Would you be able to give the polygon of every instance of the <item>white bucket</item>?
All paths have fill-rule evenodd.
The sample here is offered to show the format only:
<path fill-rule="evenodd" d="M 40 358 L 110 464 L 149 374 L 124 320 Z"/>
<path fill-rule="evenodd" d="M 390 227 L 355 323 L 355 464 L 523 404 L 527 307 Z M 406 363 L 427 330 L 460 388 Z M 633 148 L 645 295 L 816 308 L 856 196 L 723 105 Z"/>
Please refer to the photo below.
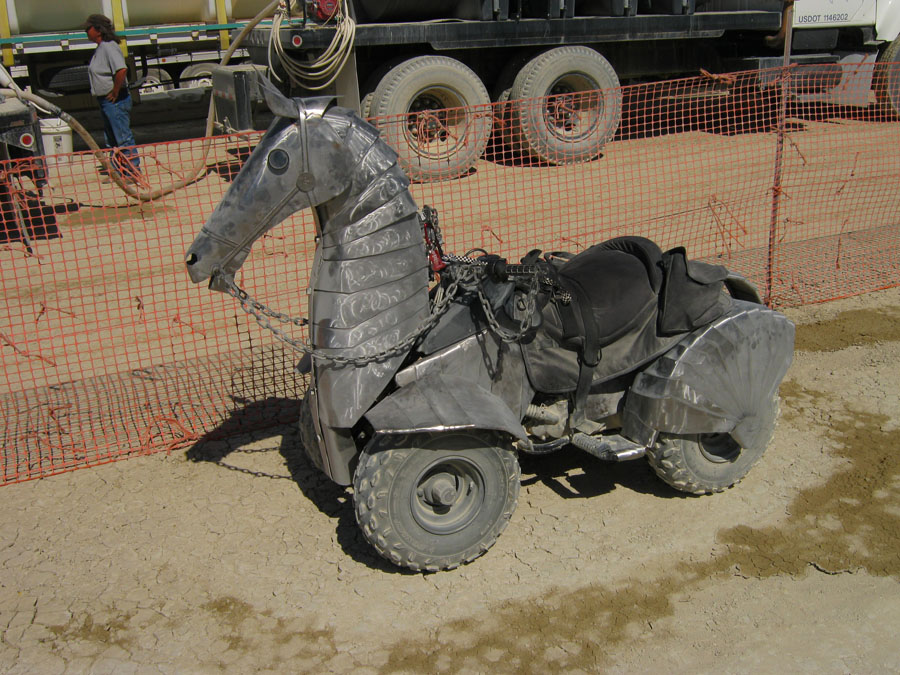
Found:
<path fill-rule="evenodd" d="M 73 152 L 73 148 L 72 131 L 71 127 L 59 118 L 40 119 L 41 133 L 45 154 L 48 158 L 48 163 L 53 164 L 59 161 L 69 161 L 69 157 L 56 158 L 54 156 Z"/>

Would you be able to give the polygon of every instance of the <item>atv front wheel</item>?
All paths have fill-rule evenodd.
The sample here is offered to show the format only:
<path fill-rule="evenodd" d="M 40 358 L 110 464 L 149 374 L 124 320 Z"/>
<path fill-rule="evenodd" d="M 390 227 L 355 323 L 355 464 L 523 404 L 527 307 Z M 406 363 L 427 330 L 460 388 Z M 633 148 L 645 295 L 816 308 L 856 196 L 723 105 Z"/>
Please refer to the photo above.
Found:
<path fill-rule="evenodd" d="M 354 501 L 357 522 L 369 543 L 384 557 L 396 564 L 415 570 L 435 571 L 454 568 L 485 554 L 505 528 L 517 504 L 519 490 L 520 468 L 512 450 L 500 446 L 496 437 L 460 432 L 454 433 L 378 437 L 362 452 L 354 477 Z"/>

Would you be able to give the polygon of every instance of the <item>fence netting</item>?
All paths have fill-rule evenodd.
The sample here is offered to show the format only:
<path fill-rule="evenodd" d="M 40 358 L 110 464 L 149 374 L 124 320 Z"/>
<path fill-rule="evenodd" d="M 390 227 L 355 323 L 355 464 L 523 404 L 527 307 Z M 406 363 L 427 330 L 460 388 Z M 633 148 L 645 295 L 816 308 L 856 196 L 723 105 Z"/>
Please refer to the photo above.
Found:
<path fill-rule="evenodd" d="M 437 208 L 447 251 L 460 254 L 477 247 L 516 260 L 532 249 L 578 251 L 620 234 L 650 237 L 664 249 L 684 245 L 690 257 L 721 263 L 751 279 L 774 307 L 814 303 L 900 284 L 900 122 L 875 73 L 875 86 L 853 90 L 851 76 L 835 91 L 829 69 L 794 67 L 629 86 L 610 91 L 571 93 L 533 101 L 502 101 L 483 109 L 440 110 L 373 120 L 413 178 L 416 201 Z M 0 316 L 0 420 L 1 484 L 26 480 L 294 419 L 307 382 L 295 369 L 300 356 L 245 314 L 233 298 L 190 283 L 183 260 L 187 248 L 258 142 L 261 133 L 141 146 L 144 191 L 174 182 L 202 165 L 201 177 L 187 187 L 151 203 L 128 198 L 105 176 L 95 155 L 82 153 L 0 163 L 0 261 L 5 305 Z M 290 316 L 305 316 L 307 280 L 315 244 L 313 216 L 301 211 L 263 235 L 235 279 L 251 296 Z M 291 336 L 305 339 L 304 329 L 288 324 Z"/>

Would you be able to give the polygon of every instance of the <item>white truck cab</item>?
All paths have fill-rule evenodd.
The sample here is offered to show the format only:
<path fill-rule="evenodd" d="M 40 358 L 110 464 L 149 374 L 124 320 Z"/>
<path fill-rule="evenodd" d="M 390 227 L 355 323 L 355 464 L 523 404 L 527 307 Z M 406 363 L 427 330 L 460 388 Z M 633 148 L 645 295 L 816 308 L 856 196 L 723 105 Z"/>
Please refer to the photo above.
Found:
<path fill-rule="evenodd" d="M 900 0 L 796 0 L 794 7 L 793 26 L 795 30 L 813 28 L 874 27 L 874 36 L 878 41 L 891 42 L 896 39 L 900 30 Z"/>
<path fill-rule="evenodd" d="M 798 74 L 797 98 L 807 101 L 818 101 L 840 105 L 867 106 L 875 99 L 892 107 L 895 113 L 900 113 L 900 0 L 795 0 L 793 7 L 791 62 L 815 66 Z M 766 57 L 756 60 L 761 69 L 780 65 L 780 57 Z"/>

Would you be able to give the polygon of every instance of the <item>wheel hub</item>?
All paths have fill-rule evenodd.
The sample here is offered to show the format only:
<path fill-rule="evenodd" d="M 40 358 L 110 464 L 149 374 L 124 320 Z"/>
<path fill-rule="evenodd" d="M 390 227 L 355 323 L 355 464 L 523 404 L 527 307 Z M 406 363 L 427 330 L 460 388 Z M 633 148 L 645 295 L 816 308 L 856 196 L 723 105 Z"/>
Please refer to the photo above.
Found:
<path fill-rule="evenodd" d="M 577 121 L 576 97 L 574 89 L 567 84 L 559 83 L 550 90 L 547 100 L 547 117 L 551 124 L 556 127 L 569 132 L 573 129 Z"/>
<path fill-rule="evenodd" d="M 730 463 L 735 461 L 741 454 L 741 447 L 726 433 L 716 433 L 714 434 L 701 434 L 698 440 L 701 454 L 709 461 L 715 463 Z"/>
<path fill-rule="evenodd" d="M 449 131 L 447 127 L 447 115 L 445 107 L 440 99 L 433 95 L 427 94 L 422 94 L 415 99 L 409 109 L 410 113 L 408 127 L 411 133 L 421 142 L 426 143 L 446 140 L 449 135 Z"/>
<path fill-rule="evenodd" d="M 544 115 L 547 126 L 559 138 L 574 141 L 588 136 L 597 125 L 603 106 L 602 97 L 595 93 L 598 87 L 597 83 L 587 78 L 578 75 L 568 74 L 556 80 L 549 89 Z"/>
<path fill-rule="evenodd" d="M 427 503 L 437 507 L 452 505 L 456 501 L 458 494 L 458 484 L 454 477 L 446 473 L 441 473 L 427 480 L 424 488 L 420 488 L 420 496 L 424 498 Z"/>
<path fill-rule="evenodd" d="M 477 464 L 463 456 L 451 456 L 432 463 L 419 473 L 410 496 L 411 513 L 421 527 L 432 534 L 448 535 L 463 529 L 477 517 L 483 504 L 485 479 Z"/>

